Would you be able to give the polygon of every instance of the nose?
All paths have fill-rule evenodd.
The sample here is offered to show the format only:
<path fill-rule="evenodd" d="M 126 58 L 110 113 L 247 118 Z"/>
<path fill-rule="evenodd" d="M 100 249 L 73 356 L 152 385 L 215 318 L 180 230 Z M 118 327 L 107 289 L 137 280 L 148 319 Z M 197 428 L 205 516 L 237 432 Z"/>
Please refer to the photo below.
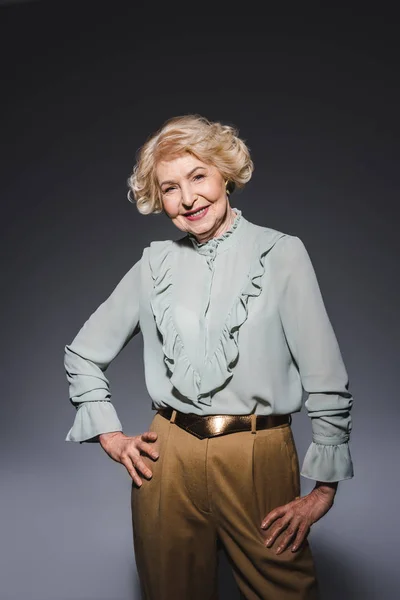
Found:
<path fill-rule="evenodd" d="M 181 186 L 181 201 L 186 210 L 190 210 L 192 207 L 197 197 L 196 195 L 191 188 L 190 184 L 188 183 L 186 184 Z"/>

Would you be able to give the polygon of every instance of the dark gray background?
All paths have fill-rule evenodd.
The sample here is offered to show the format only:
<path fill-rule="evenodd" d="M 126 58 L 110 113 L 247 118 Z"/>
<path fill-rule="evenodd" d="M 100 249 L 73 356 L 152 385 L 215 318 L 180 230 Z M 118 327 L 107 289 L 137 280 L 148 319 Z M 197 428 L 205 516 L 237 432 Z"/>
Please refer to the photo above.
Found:
<path fill-rule="evenodd" d="M 318 570 L 323 600 L 394 600 L 399 586 L 399 424 L 398 227 L 399 89 L 398 34 L 392 14 L 352 15 L 349 4 L 344 13 L 291 13 L 261 16 L 236 13 L 221 19 L 206 5 L 193 5 L 162 14 L 153 3 L 147 10 L 126 2 L 36 2 L 0 7 L 0 29 L 2 73 L 1 111 L 2 287 L 2 344 L 0 600 L 139 600 L 130 518 L 130 479 L 124 467 L 110 460 L 97 444 L 73 444 L 64 441 L 76 412 L 69 402 L 63 363 L 63 348 L 136 260 L 150 240 L 180 236 L 163 215 L 142 217 L 126 198 L 126 184 L 138 147 L 170 116 L 193 112 L 237 126 L 250 147 L 257 170 L 243 193 L 232 195 L 232 202 L 250 221 L 298 235 L 309 249 L 349 375 L 354 401 L 351 448 L 356 477 L 340 484 L 333 509 L 312 528 L 310 538 Z M 153 415 L 144 382 L 141 337 L 137 336 L 108 369 L 114 402 L 127 435 L 146 431 Z M 311 439 L 311 425 L 304 411 L 294 415 L 293 429 L 301 463 Z M 220 572 L 221 598 L 238 598 L 226 557 L 221 554 Z M 308 493 L 315 483 L 302 477 L 302 494 Z"/>

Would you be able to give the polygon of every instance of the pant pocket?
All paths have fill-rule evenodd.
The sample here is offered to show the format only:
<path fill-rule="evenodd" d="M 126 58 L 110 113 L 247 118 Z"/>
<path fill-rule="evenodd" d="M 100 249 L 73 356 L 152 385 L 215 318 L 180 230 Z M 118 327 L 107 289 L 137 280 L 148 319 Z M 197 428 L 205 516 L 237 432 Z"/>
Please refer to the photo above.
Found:
<path fill-rule="evenodd" d="M 298 455 L 292 430 L 290 426 L 283 428 L 283 435 L 291 471 L 292 477 L 293 495 L 293 499 L 300 496 L 301 491 L 300 472 L 300 468 Z"/>
<path fill-rule="evenodd" d="M 253 480 L 254 492 L 258 523 L 259 525 L 269 512 L 276 508 L 292 501 L 298 493 L 296 466 L 297 453 L 293 449 L 290 441 L 289 426 L 284 426 L 271 429 L 258 431 L 254 436 L 253 449 Z"/>
<path fill-rule="evenodd" d="M 169 421 L 157 414 L 156 414 L 150 424 L 146 431 L 157 432 L 157 440 L 147 442 L 150 446 L 152 450 L 158 453 L 158 459 L 154 459 L 148 455 L 147 451 L 140 451 L 140 458 L 148 469 L 152 472 L 152 476 L 149 480 L 141 471 L 137 470 L 138 474 L 142 481 L 142 486 L 138 487 L 136 483 L 132 480 L 132 486 L 133 490 L 140 491 L 142 496 L 144 495 L 144 490 L 162 475 L 160 475 L 162 468 L 167 441 L 169 435 L 170 427 Z"/>

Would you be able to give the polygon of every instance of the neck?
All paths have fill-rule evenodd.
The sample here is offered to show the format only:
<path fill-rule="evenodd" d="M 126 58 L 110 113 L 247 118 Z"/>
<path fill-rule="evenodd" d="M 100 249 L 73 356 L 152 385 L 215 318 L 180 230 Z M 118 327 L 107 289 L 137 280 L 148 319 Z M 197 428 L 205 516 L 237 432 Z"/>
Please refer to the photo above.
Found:
<path fill-rule="evenodd" d="M 236 216 L 235 211 L 229 206 L 228 206 L 225 217 L 219 228 L 214 232 L 210 234 L 208 232 L 202 235 L 195 236 L 198 243 L 204 243 L 212 239 L 220 236 L 228 230 L 231 226 Z"/>

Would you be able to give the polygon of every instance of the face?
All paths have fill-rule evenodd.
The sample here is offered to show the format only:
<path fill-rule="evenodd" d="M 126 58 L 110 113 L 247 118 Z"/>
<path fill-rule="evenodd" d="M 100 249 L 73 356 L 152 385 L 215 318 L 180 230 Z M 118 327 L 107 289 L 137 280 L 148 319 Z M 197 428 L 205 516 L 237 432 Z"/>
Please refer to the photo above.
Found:
<path fill-rule="evenodd" d="M 200 243 L 223 233 L 229 226 L 232 221 L 232 210 L 229 203 L 224 179 L 216 167 L 203 162 L 189 153 L 186 153 L 170 160 L 160 161 L 156 167 L 156 175 L 160 187 L 163 206 L 165 212 L 176 226 L 182 231 L 192 233 Z M 199 214 L 192 214 L 200 210 Z"/>

